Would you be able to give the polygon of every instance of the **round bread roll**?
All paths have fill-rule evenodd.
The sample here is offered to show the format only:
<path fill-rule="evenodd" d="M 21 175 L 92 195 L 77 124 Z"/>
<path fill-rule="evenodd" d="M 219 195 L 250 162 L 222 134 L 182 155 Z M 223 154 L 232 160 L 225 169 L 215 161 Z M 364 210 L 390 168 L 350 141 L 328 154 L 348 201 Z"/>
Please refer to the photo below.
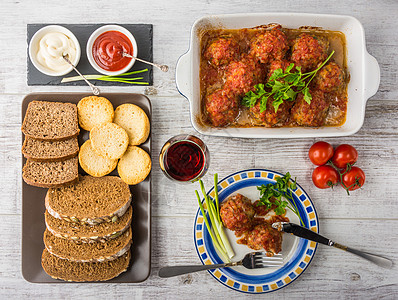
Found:
<path fill-rule="evenodd" d="M 149 136 L 150 128 L 150 123 L 147 115 L 141 108 L 136 105 L 132 104 L 123 104 L 118 106 L 115 111 L 114 122 L 120 126 L 125 129 L 129 137 L 129 145 L 139 145 L 145 142 Z"/>
<path fill-rule="evenodd" d="M 113 121 L 114 115 L 114 111 L 112 103 L 107 99 L 103 97 L 94 96 L 90 96 L 81 99 L 77 104 L 78 112 L 78 117 L 80 126 L 84 129 L 88 131 L 95 127 L 105 123 L 109 123 Z"/>
<path fill-rule="evenodd" d="M 91 145 L 94 151 L 99 155 L 109 159 L 117 159 L 123 156 L 128 146 L 129 140 L 128 136 L 126 132 L 123 128 L 118 125 L 114 123 L 106 123 L 91 129 L 90 134 Z"/>
<path fill-rule="evenodd" d="M 79 162 L 82 169 L 90 175 L 96 177 L 101 177 L 106 175 L 113 171 L 117 165 L 117 159 L 109 159 L 101 156 L 96 153 L 93 149 L 91 145 L 91 141 L 87 140 L 80 148 L 79 155 Z"/>
<path fill-rule="evenodd" d="M 140 148 L 136 146 L 129 146 L 127 150 L 123 156 L 119 161 L 118 166 L 118 171 L 119 175 L 124 182 L 130 185 L 134 185 L 139 183 L 147 177 L 151 170 L 151 160 L 150 156 L 147 152 Z"/>

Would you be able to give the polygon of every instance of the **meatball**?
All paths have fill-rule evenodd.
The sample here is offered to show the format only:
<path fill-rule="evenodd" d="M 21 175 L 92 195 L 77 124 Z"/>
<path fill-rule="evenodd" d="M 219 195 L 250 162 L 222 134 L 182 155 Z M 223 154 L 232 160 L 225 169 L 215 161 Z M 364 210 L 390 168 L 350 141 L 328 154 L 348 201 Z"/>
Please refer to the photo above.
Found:
<path fill-rule="evenodd" d="M 248 92 L 248 91 L 253 90 L 255 85 L 263 81 L 264 77 L 263 69 L 261 67 L 251 56 L 246 55 L 242 57 L 240 61 L 234 61 L 230 63 L 227 67 L 225 81 L 225 88 L 233 94 L 238 96 L 242 96 Z"/>
<path fill-rule="evenodd" d="M 214 126 L 219 127 L 225 126 L 231 123 L 235 120 L 239 113 L 239 106 L 237 97 L 232 95 L 223 89 L 218 89 L 206 97 L 205 104 L 207 115 L 210 121 Z"/>
<path fill-rule="evenodd" d="M 252 117 L 257 123 L 270 127 L 278 125 L 282 125 L 288 118 L 290 114 L 290 109 L 292 105 L 293 101 L 283 101 L 283 103 L 279 105 L 278 109 L 275 113 L 275 109 L 273 103 L 274 99 L 270 96 L 267 101 L 266 110 L 261 113 L 260 106 L 260 99 L 256 104 L 256 105 L 250 108 L 250 112 Z"/>
<path fill-rule="evenodd" d="M 213 41 L 207 48 L 205 52 L 204 57 L 211 63 L 216 66 L 226 65 L 233 60 L 236 60 L 239 56 L 240 49 L 238 43 L 233 38 L 229 37 L 222 37 Z"/>
<path fill-rule="evenodd" d="M 274 72 L 274 71 L 278 69 L 282 69 L 284 72 L 287 68 L 292 63 L 286 60 L 273 60 L 270 64 L 268 70 L 268 78 L 267 76 L 268 80 Z"/>
<path fill-rule="evenodd" d="M 319 71 L 315 77 L 315 84 L 316 88 L 328 93 L 333 92 L 343 86 L 344 80 L 344 74 L 342 70 L 338 64 L 334 62 L 331 62 L 327 64 Z"/>
<path fill-rule="evenodd" d="M 280 60 L 284 57 L 288 49 L 288 43 L 286 35 L 281 31 L 279 26 L 258 35 L 251 41 L 250 48 L 250 54 L 256 57 L 260 62 L 265 64 L 269 63 L 272 59 L 276 59 Z"/>
<path fill-rule="evenodd" d="M 225 227 L 233 231 L 237 231 L 237 236 L 240 233 L 251 229 L 253 220 L 255 214 L 255 210 L 253 205 L 249 199 L 240 194 L 236 194 L 235 196 L 232 196 L 222 203 L 220 210 L 220 216 L 223 223 Z"/>
<path fill-rule="evenodd" d="M 326 98 L 324 93 L 319 90 L 309 90 L 312 97 L 311 103 L 309 104 L 305 101 L 302 93 L 298 94 L 296 102 L 291 111 L 293 119 L 298 123 L 296 124 L 303 126 L 317 127 L 323 125 L 330 105 L 330 100 Z"/>
<path fill-rule="evenodd" d="M 273 229 L 271 224 L 265 222 L 261 222 L 263 223 L 258 224 L 247 234 L 245 238 L 245 243 L 246 241 L 248 247 L 255 250 L 265 249 L 268 256 L 279 253 L 282 249 L 282 233 L 277 230 Z"/>
<path fill-rule="evenodd" d="M 292 54 L 291 59 L 295 64 L 295 66 L 300 66 L 303 72 L 314 70 L 318 64 L 323 62 L 327 58 L 327 54 L 329 43 L 325 38 L 310 35 L 306 33 L 303 33 L 295 39 L 294 44 L 292 48 Z"/>

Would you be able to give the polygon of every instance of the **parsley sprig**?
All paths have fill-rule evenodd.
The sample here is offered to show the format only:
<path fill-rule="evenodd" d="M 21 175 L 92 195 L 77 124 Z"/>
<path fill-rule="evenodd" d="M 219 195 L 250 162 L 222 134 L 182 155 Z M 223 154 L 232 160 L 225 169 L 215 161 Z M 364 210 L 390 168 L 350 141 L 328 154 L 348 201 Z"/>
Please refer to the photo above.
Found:
<path fill-rule="evenodd" d="M 277 179 L 275 184 L 270 183 L 266 185 L 262 185 L 257 187 L 260 192 L 260 199 L 258 205 L 265 205 L 267 209 L 270 209 L 273 205 L 277 206 L 274 209 L 276 215 L 281 215 L 286 213 L 286 208 L 290 209 L 294 213 L 298 216 L 302 225 L 304 226 L 304 223 L 300 215 L 297 207 L 294 201 L 293 196 L 292 190 L 297 188 L 296 179 L 292 182 L 290 172 L 287 172 L 285 176 L 277 178 Z M 282 199 L 285 198 L 290 201 Z"/>
<path fill-rule="evenodd" d="M 268 99 L 271 95 L 274 99 L 272 103 L 276 113 L 283 101 L 295 101 L 297 94 L 302 93 L 305 101 L 309 104 L 311 103 L 312 97 L 309 91 L 309 84 L 313 79 L 318 71 L 327 63 L 334 53 L 334 51 L 332 51 L 325 61 L 314 70 L 303 74 L 300 66 L 296 66 L 293 72 L 294 63 L 291 63 L 284 72 L 281 68 L 275 70 L 269 79 L 267 83 L 254 85 L 256 91 L 250 91 L 242 98 L 242 105 L 249 107 L 253 107 L 259 99 L 261 99 L 260 106 L 260 112 L 265 112 Z"/>

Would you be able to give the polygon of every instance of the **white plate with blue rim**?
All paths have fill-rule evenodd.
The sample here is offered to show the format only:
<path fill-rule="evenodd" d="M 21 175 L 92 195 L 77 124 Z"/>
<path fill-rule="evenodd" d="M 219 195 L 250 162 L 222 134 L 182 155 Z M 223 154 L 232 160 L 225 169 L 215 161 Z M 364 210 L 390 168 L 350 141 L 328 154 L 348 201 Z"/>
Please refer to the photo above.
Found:
<path fill-rule="evenodd" d="M 284 234 L 282 245 L 283 266 L 255 269 L 247 269 L 242 266 L 227 268 L 214 269 L 207 271 L 220 283 L 236 291 L 253 294 L 271 292 L 283 288 L 298 278 L 309 265 L 316 251 L 317 243 L 299 238 L 289 234 Z M 257 186 L 270 183 L 276 183 L 276 179 L 284 174 L 264 169 L 250 169 L 231 174 L 218 182 L 218 191 L 220 203 L 229 197 L 238 193 L 254 201 L 259 199 L 259 193 Z M 194 224 L 194 239 L 196 250 L 200 259 L 203 264 L 215 264 L 224 263 L 220 255 L 215 248 L 205 224 L 202 212 L 198 209 Z M 305 226 L 315 232 L 319 232 L 319 223 L 315 208 L 310 198 L 298 183 L 293 192 L 293 199 Z M 247 253 L 255 251 L 245 245 L 237 244 L 237 238 L 231 230 L 225 230 L 235 254 L 232 261 L 240 261 Z M 299 218 L 288 209 L 286 215 L 292 223 L 300 224 Z M 214 194 L 214 187 L 209 190 L 208 194 L 213 201 Z"/>

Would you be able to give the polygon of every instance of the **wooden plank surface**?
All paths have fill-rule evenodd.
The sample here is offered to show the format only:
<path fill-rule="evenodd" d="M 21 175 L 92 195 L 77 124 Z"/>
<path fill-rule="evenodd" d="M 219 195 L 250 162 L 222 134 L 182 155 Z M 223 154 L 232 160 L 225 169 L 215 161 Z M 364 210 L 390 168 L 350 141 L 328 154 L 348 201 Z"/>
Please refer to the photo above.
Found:
<path fill-rule="evenodd" d="M 358 166 L 364 169 L 367 177 L 365 187 L 348 197 L 343 189 L 321 190 L 314 188 L 310 180 L 313 167 L 307 158 L 308 147 L 317 139 L 259 140 L 200 136 L 207 144 L 211 153 L 210 175 L 217 171 L 221 178 L 233 172 L 247 168 L 260 167 L 282 172 L 290 171 L 312 198 L 320 219 L 320 232 L 329 237 L 355 247 L 384 254 L 398 263 L 398 203 L 397 199 L 398 149 L 398 82 L 397 77 L 398 59 L 396 53 L 398 46 L 398 2 L 390 0 L 340 2 L 336 0 L 267 2 L 256 0 L 245 3 L 241 1 L 195 1 L 191 0 L 151 1 L 34 1 L 15 1 L 3 0 L 0 6 L 0 179 L 0 226 L 3 237 L 0 243 L 0 297 L 58 299 L 73 298 L 187 299 L 227 297 L 233 299 L 249 298 L 308 299 L 322 298 L 341 299 L 398 299 L 398 269 L 384 270 L 341 251 L 320 246 L 310 267 L 288 287 L 265 296 L 249 296 L 228 289 L 218 283 L 206 272 L 166 279 L 159 278 L 156 273 L 163 265 L 200 263 L 193 244 L 193 222 L 197 207 L 193 192 L 198 185 L 178 185 L 167 180 L 161 172 L 158 163 L 158 154 L 163 143 L 172 136 L 181 133 L 196 134 L 190 122 L 188 101 L 179 94 L 175 87 L 175 62 L 188 49 L 190 28 L 195 19 L 208 14 L 251 12 L 297 12 L 347 14 L 356 17 L 364 26 L 368 52 L 377 58 L 381 69 L 381 81 L 379 91 L 367 104 L 365 121 L 361 131 L 350 137 L 325 139 L 334 145 L 349 143 L 355 146 L 359 153 Z M 30 92 L 62 91 L 67 92 L 87 92 L 89 87 L 28 87 L 26 83 L 26 24 L 31 23 L 83 23 L 152 23 L 154 27 L 154 59 L 171 67 L 167 74 L 154 70 L 154 87 L 108 87 L 105 92 L 132 92 L 148 94 L 153 104 L 152 126 L 153 138 L 153 196 L 152 273 L 148 280 L 140 284 L 95 284 L 47 285 L 30 284 L 21 277 L 21 251 L 21 117 L 20 106 L 24 95 Z M 206 186 L 211 186 L 212 175 L 204 178 Z"/>

